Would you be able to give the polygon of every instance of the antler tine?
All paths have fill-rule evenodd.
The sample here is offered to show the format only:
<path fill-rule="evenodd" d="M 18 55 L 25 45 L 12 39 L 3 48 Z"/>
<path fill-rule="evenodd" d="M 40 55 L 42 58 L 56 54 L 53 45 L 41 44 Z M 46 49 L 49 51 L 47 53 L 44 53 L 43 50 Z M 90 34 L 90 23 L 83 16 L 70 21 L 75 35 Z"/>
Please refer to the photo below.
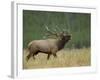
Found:
<path fill-rule="evenodd" d="M 55 28 L 58 30 L 59 34 L 57 35 L 59 35 L 64 31 L 61 31 L 61 30 L 56 24 Z"/>
<path fill-rule="evenodd" d="M 56 35 L 57 37 L 57 33 L 50 31 L 48 27 L 46 25 L 45 27 L 46 29 L 49 34 L 48 35 L 49 37 L 51 33 L 51 35 Z"/>
<path fill-rule="evenodd" d="M 69 32 L 65 29 L 62 29 L 63 32 L 67 32 L 67 33 Z"/>
<path fill-rule="evenodd" d="M 45 26 L 46 30 L 50 33 L 53 34 L 53 32 L 51 32 L 47 26 Z"/>
<path fill-rule="evenodd" d="M 58 29 L 54 28 L 53 30 L 58 36 L 57 30 Z"/>
<path fill-rule="evenodd" d="M 60 30 L 56 24 L 55 28 L 58 29 L 59 32 Z"/>
<path fill-rule="evenodd" d="M 49 29 L 46 25 L 45 27 L 48 32 L 49 30 Z"/>

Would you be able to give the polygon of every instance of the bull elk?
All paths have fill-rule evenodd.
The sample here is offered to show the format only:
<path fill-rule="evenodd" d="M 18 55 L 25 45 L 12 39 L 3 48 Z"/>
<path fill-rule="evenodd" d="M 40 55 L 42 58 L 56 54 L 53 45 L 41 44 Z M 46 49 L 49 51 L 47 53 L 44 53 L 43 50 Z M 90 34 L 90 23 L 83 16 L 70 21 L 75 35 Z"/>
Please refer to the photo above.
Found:
<path fill-rule="evenodd" d="M 48 37 L 50 35 L 52 35 L 56 36 L 56 39 L 51 39 L 39 40 L 35 40 L 31 41 L 28 45 L 28 49 L 29 53 L 26 58 L 27 62 L 30 58 L 31 57 L 33 56 L 33 60 L 34 59 L 36 58 L 34 56 L 38 54 L 39 52 L 43 53 L 48 54 L 47 59 L 48 60 L 52 54 L 54 57 L 57 57 L 56 53 L 60 50 L 64 48 L 65 44 L 71 39 L 71 35 L 67 33 L 64 31 L 63 31 L 59 33 L 58 33 L 54 31 L 50 31 L 50 30 L 47 26 L 45 27 L 48 33 Z"/>

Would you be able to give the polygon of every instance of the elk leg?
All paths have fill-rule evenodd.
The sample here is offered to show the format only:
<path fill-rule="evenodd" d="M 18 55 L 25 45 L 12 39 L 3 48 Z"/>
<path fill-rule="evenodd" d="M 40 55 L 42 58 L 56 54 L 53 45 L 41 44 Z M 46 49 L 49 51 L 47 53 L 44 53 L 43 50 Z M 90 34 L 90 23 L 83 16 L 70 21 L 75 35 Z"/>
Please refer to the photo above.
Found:
<path fill-rule="evenodd" d="M 39 53 L 37 52 L 33 54 L 33 58 L 35 61 L 35 55 L 37 55 Z"/>
<path fill-rule="evenodd" d="M 35 54 L 33 54 L 33 58 L 35 61 Z"/>
<path fill-rule="evenodd" d="M 57 58 L 56 52 L 55 54 L 52 55 L 56 58 Z"/>
<path fill-rule="evenodd" d="M 26 58 L 27 62 L 29 60 L 32 54 L 30 52 Z"/>
<path fill-rule="evenodd" d="M 47 59 L 48 61 L 49 59 L 51 54 L 48 54 Z"/>

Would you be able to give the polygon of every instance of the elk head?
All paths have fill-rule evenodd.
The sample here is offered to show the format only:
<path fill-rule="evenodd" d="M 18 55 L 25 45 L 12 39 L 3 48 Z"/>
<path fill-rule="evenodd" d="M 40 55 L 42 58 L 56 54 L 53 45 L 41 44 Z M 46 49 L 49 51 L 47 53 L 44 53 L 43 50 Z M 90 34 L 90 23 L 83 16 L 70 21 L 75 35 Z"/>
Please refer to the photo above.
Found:
<path fill-rule="evenodd" d="M 65 29 L 61 31 L 59 33 L 57 33 L 57 29 L 59 28 L 56 26 L 56 28 L 54 28 L 54 31 L 52 31 L 47 26 L 45 26 L 47 32 L 47 36 L 51 36 L 54 35 L 56 38 L 60 40 L 69 41 L 71 39 L 71 34 L 69 34 L 69 32 Z M 60 28 L 59 30 L 61 30 Z M 57 28 L 57 29 L 56 28 Z"/>

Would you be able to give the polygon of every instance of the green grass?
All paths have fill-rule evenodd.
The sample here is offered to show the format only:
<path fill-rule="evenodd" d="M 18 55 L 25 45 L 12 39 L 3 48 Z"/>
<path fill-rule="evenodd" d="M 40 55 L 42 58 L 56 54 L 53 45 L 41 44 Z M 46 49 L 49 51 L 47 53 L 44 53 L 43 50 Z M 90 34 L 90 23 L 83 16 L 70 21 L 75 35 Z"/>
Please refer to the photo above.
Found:
<path fill-rule="evenodd" d="M 91 54 L 90 50 L 91 52 L 90 48 L 83 48 L 81 49 L 70 49 L 62 50 L 58 52 L 57 53 L 57 58 L 54 58 L 52 55 L 48 61 L 47 58 L 47 54 L 39 53 L 36 57 L 35 55 L 36 59 L 35 60 L 32 58 L 30 58 L 30 59 L 27 63 L 26 59 L 25 59 L 28 54 L 28 51 L 27 53 L 25 49 L 24 51 L 23 55 L 24 53 L 23 62 L 23 69 L 29 69 L 44 68 L 50 68 L 65 67 L 75 67 L 86 66 L 90 66 L 91 64 L 91 56 L 90 52 Z"/>

